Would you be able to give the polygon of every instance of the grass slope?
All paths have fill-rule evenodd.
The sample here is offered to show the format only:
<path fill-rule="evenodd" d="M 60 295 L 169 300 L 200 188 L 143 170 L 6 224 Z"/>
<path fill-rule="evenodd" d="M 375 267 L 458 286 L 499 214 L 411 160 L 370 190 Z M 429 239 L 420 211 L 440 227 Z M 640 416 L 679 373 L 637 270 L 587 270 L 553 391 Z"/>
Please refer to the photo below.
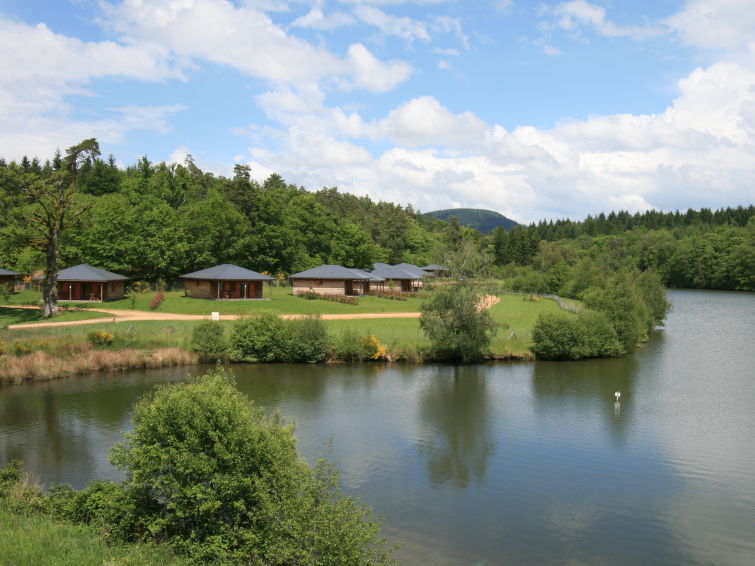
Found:
<path fill-rule="evenodd" d="M 187 565 L 188 561 L 178 558 L 167 549 L 151 545 L 108 545 L 103 542 L 99 534 L 89 527 L 63 523 L 43 514 L 15 513 L 7 509 L 0 508 L 0 564 L 11 566 L 97 566 L 101 565 L 116 566 L 150 566 L 158 564 L 162 566 L 180 566 Z"/>

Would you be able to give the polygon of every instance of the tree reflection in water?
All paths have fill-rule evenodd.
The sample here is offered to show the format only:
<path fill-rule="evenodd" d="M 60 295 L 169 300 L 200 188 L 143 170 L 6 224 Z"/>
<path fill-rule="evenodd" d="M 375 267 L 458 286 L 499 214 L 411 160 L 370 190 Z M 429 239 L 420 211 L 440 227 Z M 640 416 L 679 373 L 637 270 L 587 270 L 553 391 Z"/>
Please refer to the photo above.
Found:
<path fill-rule="evenodd" d="M 427 386 L 420 396 L 420 413 L 423 429 L 420 452 L 427 458 L 427 471 L 431 484 L 436 487 L 447 483 L 462 489 L 467 487 L 470 483 L 484 479 L 495 445 L 490 428 L 491 411 L 486 382 L 487 367 L 483 366 L 437 367 L 437 373 L 429 378 Z"/>

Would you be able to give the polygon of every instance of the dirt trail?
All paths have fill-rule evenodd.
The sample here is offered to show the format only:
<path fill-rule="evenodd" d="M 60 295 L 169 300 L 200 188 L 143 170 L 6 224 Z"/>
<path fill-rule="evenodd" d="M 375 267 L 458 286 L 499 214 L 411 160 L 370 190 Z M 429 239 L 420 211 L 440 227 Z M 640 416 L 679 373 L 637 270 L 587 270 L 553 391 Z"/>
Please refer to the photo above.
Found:
<path fill-rule="evenodd" d="M 184 314 L 130 310 L 120 310 L 100 308 L 79 309 L 77 310 L 105 313 L 107 317 L 71 321 L 28 323 L 9 325 L 8 330 L 51 327 L 73 326 L 111 322 L 154 321 L 176 321 L 209 320 L 211 315 Z M 360 313 L 322 314 L 321 319 L 326 320 L 388 319 L 420 318 L 420 312 L 384 312 L 380 313 Z M 481 298 L 479 305 L 480 309 L 488 309 L 500 301 L 499 297 L 487 295 Z M 302 314 L 281 314 L 282 319 L 294 319 L 306 316 Z M 219 320 L 234 320 L 239 314 L 221 314 Z M 2 308 L 14 308 L 37 309 L 38 307 L 32 306 L 6 305 Z"/>

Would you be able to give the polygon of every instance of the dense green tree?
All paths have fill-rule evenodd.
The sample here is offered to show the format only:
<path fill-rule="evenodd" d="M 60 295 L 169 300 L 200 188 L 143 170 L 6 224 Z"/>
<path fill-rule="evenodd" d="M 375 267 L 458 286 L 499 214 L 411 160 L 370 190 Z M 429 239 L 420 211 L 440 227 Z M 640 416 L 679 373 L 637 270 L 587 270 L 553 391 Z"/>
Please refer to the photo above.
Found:
<path fill-rule="evenodd" d="M 132 522 L 130 532 L 145 539 L 166 541 L 201 562 L 234 564 L 363 565 L 388 564 L 389 552 L 378 535 L 380 526 L 369 510 L 343 495 L 339 488 L 337 472 L 324 460 L 313 469 L 297 453 L 293 426 L 284 423 L 278 415 L 267 417 L 263 409 L 255 406 L 218 371 L 182 384 L 163 385 L 138 402 L 133 412 L 134 430 L 112 452 L 111 461 L 128 474 L 122 488 L 128 513 L 119 520 Z"/>

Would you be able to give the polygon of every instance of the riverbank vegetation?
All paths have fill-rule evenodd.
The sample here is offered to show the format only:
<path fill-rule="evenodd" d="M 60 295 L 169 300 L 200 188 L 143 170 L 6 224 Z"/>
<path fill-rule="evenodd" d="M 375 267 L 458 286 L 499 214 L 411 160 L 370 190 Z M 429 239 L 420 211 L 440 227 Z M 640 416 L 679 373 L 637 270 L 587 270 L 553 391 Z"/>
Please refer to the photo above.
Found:
<path fill-rule="evenodd" d="M 134 430 L 111 451 L 111 462 L 127 474 L 124 482 L 94 481 L 81 491 L 57 485 L 45 493 L 23 476 L 17 464 L 0 471 L 0 500 L 11 513 L 9 521 L 25 516 L 28 524 L 50 523 L 66 538 L 65 525 L 86 525 L 105 542 L 157 545 L 195 564 L 222 564 L 377 565 L 390 563 L 392 549 L 380 535 L 380 524 L 369 508 L 340 491 L 338 471 L 324 457 L 311 466 L 298 455 L 293 427 L 278 415 L 268 416 L 235 388 L 222 372 L 214 371 L 185 383 L 160 386 L 137 403 L 133 415 Z"/>

